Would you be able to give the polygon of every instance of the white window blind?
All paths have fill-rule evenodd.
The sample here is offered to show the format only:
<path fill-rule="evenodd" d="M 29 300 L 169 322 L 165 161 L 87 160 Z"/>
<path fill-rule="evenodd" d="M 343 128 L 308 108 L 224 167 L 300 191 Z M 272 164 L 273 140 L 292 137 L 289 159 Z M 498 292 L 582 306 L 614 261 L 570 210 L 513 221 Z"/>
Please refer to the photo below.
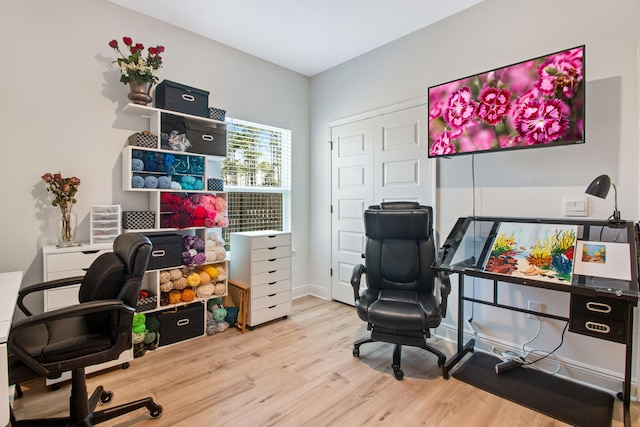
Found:
<path fill-rule="evenodd" d="M 227 158 L 223 161 L 221 174 L 227 194 L 229 226 L 223 230 L 223 237 L 229 245 L 231 232 L 262 230 L 266 229 L 290 231 L 291 191 L 291 131 L 236 119 L 227 118 L 228 128 L 228 143 Z"/>

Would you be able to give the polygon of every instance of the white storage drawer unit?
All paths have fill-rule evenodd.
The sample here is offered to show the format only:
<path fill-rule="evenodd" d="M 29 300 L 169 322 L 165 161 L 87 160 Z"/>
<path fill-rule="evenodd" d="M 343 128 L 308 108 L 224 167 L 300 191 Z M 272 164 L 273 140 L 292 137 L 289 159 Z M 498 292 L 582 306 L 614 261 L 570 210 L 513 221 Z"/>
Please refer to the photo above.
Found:
<path fill-rule="evenodd" d="M 247 324 L 251 327 L 279 318 L 284 318 L 291 314 L 291 234 L 286 232 L 266 230 L 249 232 L 231 233 L 231 257 L 229 270 L 231 279 L 247 284 L 250 288 L 247 320 Z"/>
<path fill-rule="evenodd" d="M 103 254 L 111 251 L 111 249 L 105 249 L 105 244 L 91 245 L 85 242 L 80 247 L 58 248 L 54 245 L 43 246 L 43 280 L 47 281 L 84 275 L 93 261 Z M 80 284 L 44 291 L 44 311 L 50 311 L 78 303 L 78 292 Z M 90 373 L 120 364 L 128 368 L 128 362 L 133 359 L 133 349 L 122 352 L 118 360 L 107 362 L 87 368 L 86 372 Z M 53 385 L 71 378 L 71 372 L 64 372 L 60 378 L 46 380 L 47 385 Z"/>

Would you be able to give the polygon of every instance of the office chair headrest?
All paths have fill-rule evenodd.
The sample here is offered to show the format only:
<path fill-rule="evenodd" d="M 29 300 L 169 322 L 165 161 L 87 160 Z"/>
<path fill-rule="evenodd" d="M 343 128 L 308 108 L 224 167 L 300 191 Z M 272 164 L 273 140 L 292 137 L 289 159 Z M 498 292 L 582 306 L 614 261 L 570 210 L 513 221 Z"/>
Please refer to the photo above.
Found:
<path fill-rule="evenodd" d="M 364 212 L 365 226 L 365 233 L 368 238 L 377 240 L 384 239 L 403 239 L 416 240 L 429 239 L 432 234 L 432 208 L 428 206 L 422 206 L 415 202 L 388 202 L 383 203 L 379 206 L 371 206 Z"/>
<path fill-rule="evenodd" d="M 127 276 L 141 277 L 147 268 L 148 262 L 152 247 L 152 243 L 145 235 L 138 233 L 123 233 L 116 238 L 113 244 L 113 252 L 117 254 L 125 263 L 129 269 Z"/>

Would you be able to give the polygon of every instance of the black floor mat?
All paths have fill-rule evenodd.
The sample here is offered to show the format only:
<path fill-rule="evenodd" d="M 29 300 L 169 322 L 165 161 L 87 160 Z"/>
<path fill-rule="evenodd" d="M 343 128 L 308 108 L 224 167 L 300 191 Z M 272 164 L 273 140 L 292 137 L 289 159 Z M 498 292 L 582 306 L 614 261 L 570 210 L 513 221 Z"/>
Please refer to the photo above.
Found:
<path fill-rule="evenodd" d="M 491 393 L 570 424 L 582 427 L 610 427 L 613 413 L 614 397 L 607 393 L 579 384 L 530 368 L 517 367 L 497 375 L 494 366 L 502 360 L 488 354 L 479 352 L 473 354 L 464 364 L 454 371 L 453 377 Z"/>

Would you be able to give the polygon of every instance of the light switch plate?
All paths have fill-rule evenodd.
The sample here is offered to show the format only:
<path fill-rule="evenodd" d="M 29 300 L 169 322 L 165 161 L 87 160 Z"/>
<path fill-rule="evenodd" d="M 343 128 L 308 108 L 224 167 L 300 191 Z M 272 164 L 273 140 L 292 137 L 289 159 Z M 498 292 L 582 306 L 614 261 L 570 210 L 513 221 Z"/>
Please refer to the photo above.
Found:
<path fill-rule="evenodd" d="M 586 196 L 573 196 L 563 198 L 563 215 L 570 217 L 584 217 L 588 216 L 588 200 Z"/>

